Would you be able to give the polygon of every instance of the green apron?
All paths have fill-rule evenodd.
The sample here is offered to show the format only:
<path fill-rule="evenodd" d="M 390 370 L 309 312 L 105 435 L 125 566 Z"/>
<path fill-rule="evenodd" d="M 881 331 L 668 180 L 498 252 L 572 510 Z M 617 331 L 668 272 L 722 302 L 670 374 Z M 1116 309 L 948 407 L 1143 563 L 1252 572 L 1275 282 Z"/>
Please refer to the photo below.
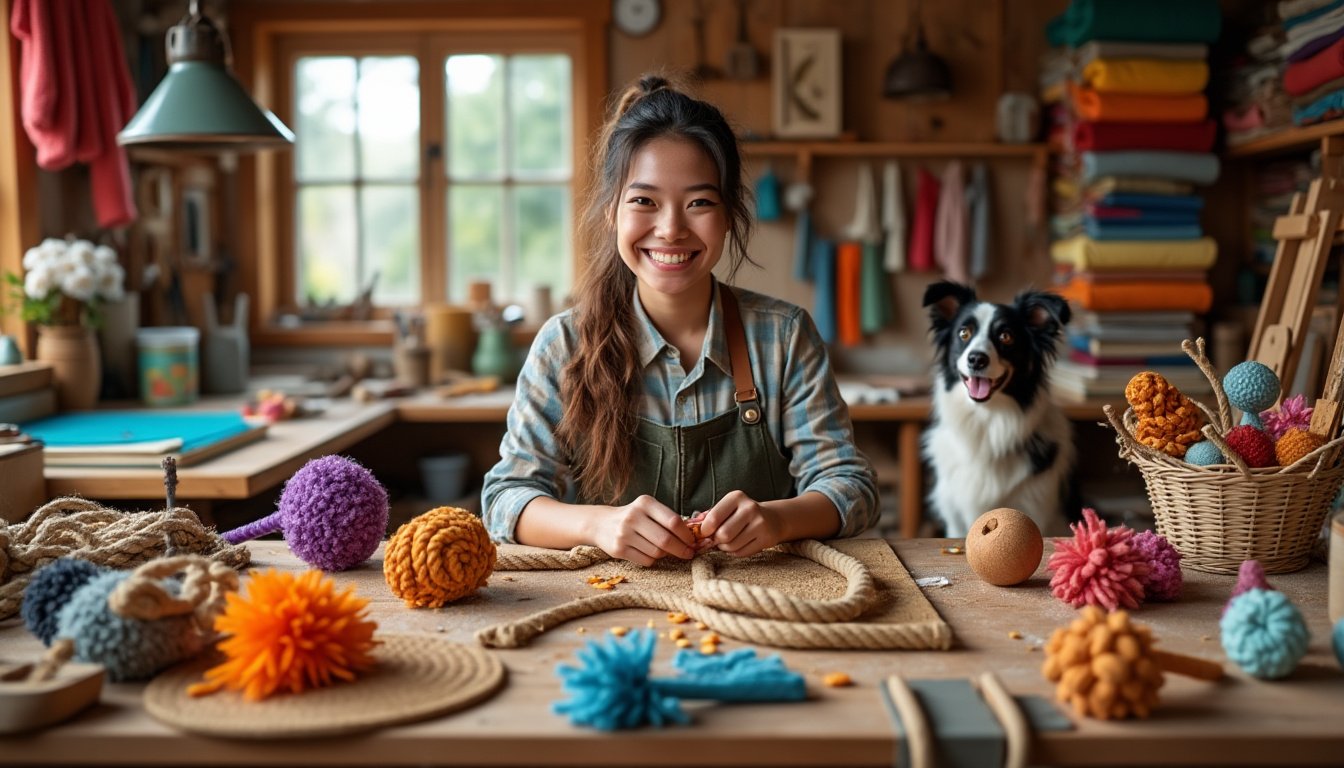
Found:
<path fill-rule="evenodd" d="M 793 497 L 794 483 L 788 463 L 766 428 L 750 364 L 745 335 L 735 295 L 726 285 L 720 292 L 731 363 L 737 409 L 691 426 L 665 426 L 641 418 L 634 440 L 634 466 L 630 483 L 618 503 L 626 504 L 647 493 L 685 518 L 709 509 L 727 493 L 738 489 L 757 502 Z"/>

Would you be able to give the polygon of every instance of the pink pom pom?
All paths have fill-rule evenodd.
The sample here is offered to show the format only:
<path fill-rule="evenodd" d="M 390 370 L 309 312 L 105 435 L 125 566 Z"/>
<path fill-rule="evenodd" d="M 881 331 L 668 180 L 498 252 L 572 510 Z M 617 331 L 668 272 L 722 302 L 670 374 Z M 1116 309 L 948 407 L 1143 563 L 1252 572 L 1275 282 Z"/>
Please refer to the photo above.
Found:
<path fill-rule="evenodd" d="M 1284 400 L 1277 411 L 1273 410 L 1267 410 L 1260 414 L 1266 432 L 1276 441 L 1292 428 L 1309 429 L 1313 412 L 1313 408 L 1306 405 L 1306 397 L 1302 394 L 1298 394 Z"/>
<path fill-rule="evenodd" d="M 1225 614 L 1231 603 L 1232 599 L 1252 589 L 1273 590 L 1274 588 L 1268 583 L 1263 566 L 1255 559 L 1243 561 L 1239 569 L 1238 576 L 1230 596 L 1223 609 Z"/>
<path fill-rule="evenodd" d="M 1057 541 L 1047 567 L 1052 571 L 1051 588 L 1054 595 L 1074 607 L 1093 605 L 1113 611 L 1122 606 L 1131 609 L 1137 609 L 1145 596 L 1143 581 L 1148 574 L 1149 562 L 1133 546 L 1134 530 L 1121 526 L 1109 530 L 1093 509 L 1083 509 L 1083 522 L 1070 526 L 1074 532 L 1074 539 Z"/>
<path fill-rule="evenodd" d="M 1149 572 L 1143 579 L 1144 590 L 1147 598 L 1160 601 L 1173 601 L 1180 597 L 1183 585 L 1183 577 L 1180 565 L 1181 554 L 1163 536 L 1151 531 L 1143 531 L 1133 537 L 1132 546 L 1135 551 L 1141 554 L 1149 564 Z"/>

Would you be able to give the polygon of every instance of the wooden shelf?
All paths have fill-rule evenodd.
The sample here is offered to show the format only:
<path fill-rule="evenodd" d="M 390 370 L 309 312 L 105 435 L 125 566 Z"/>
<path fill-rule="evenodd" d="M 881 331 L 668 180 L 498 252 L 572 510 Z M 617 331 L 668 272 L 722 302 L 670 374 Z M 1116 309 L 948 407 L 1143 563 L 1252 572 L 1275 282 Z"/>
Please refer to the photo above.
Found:
<path fill-rule="evenodd" d="M 1344 135 L 1344 118 L 1302 127 L 1288 128 L 1249 142 L 1227 148 L 1225 154 L 1229 157 L 1247 158 L 1285 154 L 1313 149 L 1321 139 L 1338 135 Z"/>
<path fill-rule="evenodd" d="M 800 175 L 805 178 L 810 176 L 813 157 L 879 158 L 886 157 L 923 158 L 1002 158 L 1030 160 L 1034 164 L 1044 166 L 1048 159 L 1048 146 L 1042 143 L 1010 144 L 971 142 L 868 142 L 846 141 L 745 141 L 740 144 L 746 155 L 756 157 L 795 156 Z"/>

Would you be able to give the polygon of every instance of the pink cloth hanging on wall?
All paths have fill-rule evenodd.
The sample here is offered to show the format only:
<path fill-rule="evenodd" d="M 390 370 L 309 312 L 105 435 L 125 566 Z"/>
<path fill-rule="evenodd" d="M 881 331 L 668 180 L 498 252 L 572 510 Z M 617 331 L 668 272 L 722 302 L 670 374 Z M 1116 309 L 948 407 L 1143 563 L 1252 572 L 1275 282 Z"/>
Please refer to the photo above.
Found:
<path fill-rule="evenodd" d="M 970 281 L 968 265 L 968 225 L 963 167 L 960 161 L 955 159 L 948 162 L 943 173 L 935 220 L 934 249 L 935 260 L 948 280 L 964 284 Z"/>
<path fill-rule="evenodd" d="M 10 30 L 21 43 L 20 66 L 20 102 L 23 127 L 37 150 L 37 165 L 47 170 L 60 171 L 79 161 L 89 165 L 92 203 L 100 226 L 111 228 L 129 225 L 137 217 L 126 151 L 116 142 L 116 135 L 135 112 L 136 100 L 122 46 L 120 26 L 108 0 L 15 0 L 10 21 Z"/>
<path fill-rule="evenodd" d="M 934 269 L 934 234 L 940 187 L 938 179 L 922 167 L 918 170 L 916 198 L 910 237 L 910 243 L 907 256 L 910 269 L 918 271 L 929 271 Z"/>

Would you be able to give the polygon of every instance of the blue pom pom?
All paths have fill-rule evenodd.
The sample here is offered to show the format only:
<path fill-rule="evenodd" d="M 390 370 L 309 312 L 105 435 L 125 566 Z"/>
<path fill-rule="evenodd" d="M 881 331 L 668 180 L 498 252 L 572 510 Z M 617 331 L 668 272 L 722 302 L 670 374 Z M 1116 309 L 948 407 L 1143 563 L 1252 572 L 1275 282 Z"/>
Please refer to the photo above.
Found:
<path fill-rule="evenodd" d="M 1333 649 L 1338 662 L 1344 668 L 1344 619 L 1342 619 L 1335 624 L 1333 631 Z"/>
<path fill-rule="evenodd" d="M 110 571 L 95 576 L 74 594 L 57 615 L 57 636 L 72 638 L 75 643 L 75 659 L 105 665 L 110 680 L 115 682 L 144 679 L 173 664 L 197 654 L 203 647 L 203 640 L 191 616 L 177 616 L 152 620 L 143 620 L 120 616 L 110 609 L 107 602 L 109 595 L 130 574 L 123 572 Z M 165 580 L 165 584 L 170 594 L 177 594 L 181 584 L 175 580 Z"/>
<path fill-rule="evenodd" d="M 1246 361 L 1235 366 L 1224 376 L 1223 385 L 1228 400 L 1231 404 L 1244 412 L 1243 424 L 1252 423 L 1259 428 L 1264 428 L 1259 422 L 1259 413 L 1273 405 L 1280 392 L 1281 384 L 1276 374 L 1267 366 L 1257 361 Z M 1244 417 L 1251 417 L 1254 421 L 1247 421 Z"/>
<path fill-rule="evenodd" d="M 1281 591 L 1257 589 L 1247 591 L 1231 599 L 1220 622 L 1222 644 L 1229 658 L 1250 675 L 1263 679 L 1276 679 L 1290 675 L 1306 652 L 1309 641 L 1308 630 L 1300 612 Z"/>
<path fill-rule="evenodd" d="M 45 645 L 50 646 L 57 634 L 57 617 L 61 608 L 69 602 L 72 595 L 96 575 L 106 570 L 86 560 L 69 557 L 56 559 L 36 572 L 25 589 L 20 613 L 25 624 Z"/>
<path fill-rule="evenodd" d="M 568 716 L 574 725 L 585 725 L 606 731 L 638 727 L 646 723 L 658 726 L 668 723 L 687 723 L 690 719 L 681 709 L 677 698 L 660 693 L 649 681 L 648 675 L 656 640 L 654 633 L 637 629 L 625 639 L 610 636 L 603 642 L 590 641 L 576 653 L 582 666 L 560 665 L 557 669 L 563 688 L 572 698 L 553 704 L 554 713 Z"/>
<path fill-rule="evenodd" d="M 1191 445 L 1187 450 L 1184 458 L 1188 463 L 1203 466 L 1226 463 L 1225 458 L 1215 444 L 1208 440 L 1204 440 Z"/>

